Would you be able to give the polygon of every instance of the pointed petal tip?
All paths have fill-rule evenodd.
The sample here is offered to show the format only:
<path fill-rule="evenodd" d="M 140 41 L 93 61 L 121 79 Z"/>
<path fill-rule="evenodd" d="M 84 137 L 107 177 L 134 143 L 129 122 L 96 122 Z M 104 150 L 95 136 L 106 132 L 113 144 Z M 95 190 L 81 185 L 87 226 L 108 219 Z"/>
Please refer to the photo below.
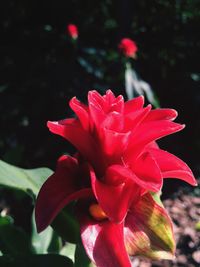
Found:
<path fill-rule="evenodd" d="M 111 89 L 107 89 L 109 90 L 106 90 L 106 94 L 109 95 L 109 94 L 114 95 L 114 94 Z"/>
<path fill-rule="evenodd" d="M 149 103 L 146 107 L 146 109 L 150 111 L 152 109 L 152 105 L 150 104 Z"/>
<path fill-rule="evenodd" d="M 47 126 L 50 132 L 51 132 L 55 134 L 57 134 L 58 129 L 59 125 L 60 124 L 56 121 L 47 121 Z"/>
<path fill-rule="evenodd" d="M 181 126 L 182 128 L 180 129 L 184 129 L 186 126 L 186 124 L 181 124 Z"/>
<path fill-rule="evenodd" d="M 47 126 L 49 129 L 56 124 L 58 123 L 55 121 L 47 121 Z"/>
<path fill-rule="evenodd" d="M 144 105 L 145 100 L 144 95 L 141 95 L 135 98 L 136 99 L 140 100 L 143 104 Z"/>
<path fill-rule="evenodd" d="M 131 99 L 132 100 L 140 101 L 142 104 L 143 105 L 144 105 L 145 99 L 144 95 L 140 95 Z M 129 101 L 130 101 L 130 100 L 129 99 Z"/>
<path fill-rule="evenodd" d="M 93 90 L 95 89 L 88 91 L 88 97 L 90 97 L 96 94 L 98 94 L 97 90 Z"/>
<path fill-rule="evenodd" d="M 69 102 L 69 103 L 70 108 L 72 104 L 72 107 L 74 103 L 75 105 L 78 101 L 79 103 L 79 101 L 76 96 L 75 96 L 71 98 Z"/>
<path fill-rule="evenodd" d="M 198 186 L 198 183 L 196 179 L 194 178 L 193 184 L 190 185 L 197 186 Z"/>
<path fill-rule="evenodd" d="M 178 132 L 184 129 L 186 126 L 185 124 L 175 123 L 177 122 L 172 122 L 174 125 L 173 124 L 174 132 Z"/>
<path fill-rule="evenodd" d="M 178 113 L 175 109 L 169 108 L 164 109 L 166 108 L 162 109 L 159 110 L 163 110 L 168 111 L 168 115 L 166 119 L 174 121 L 172 120 L 176 119 L 177 115 L 178 117 Z"/>
<path fill-rule="evenodd" d="M 174 109 L 171 109 L 171 112 L 175 115 L 172 117 L 176 118 L 178 116 L 178 112 Z"/>

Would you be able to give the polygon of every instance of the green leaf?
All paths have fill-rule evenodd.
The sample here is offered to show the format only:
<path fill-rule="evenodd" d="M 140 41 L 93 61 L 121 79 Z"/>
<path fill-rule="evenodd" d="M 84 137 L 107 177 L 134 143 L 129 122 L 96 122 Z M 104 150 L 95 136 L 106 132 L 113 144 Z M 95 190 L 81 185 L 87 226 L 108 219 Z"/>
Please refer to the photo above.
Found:
<path fill-rule="evenodd" d="M 50 252 L 54 253 L 58 253 L 61 247 L 61 240 L 50 226 L 45 229 L 42 233 L 38 234 L 37 232 L 34 214 L 32 217 L 32 244 L 37 254 L 44 254 Z"/>
<path fill-rule="evenodd" d="M 69 258 L 74 262 L 75 260 L 75 255 L 76 245 L 71 243 L 66 243 L 63 247 L 60 252 L 60 255 L 67 256 Z"/>
<path fill-rule="evenodd" d="M 66 241 L 72 243 L 77 243 L 80 233 L 79 229 L 79 225 L 73 213 L 74 206 L 72 202 L 71 204 L 67 205 L 57 216 L 51 224 L 54 230 Z"/>
<path fill-rule="evenodd" d="M 52 173 L 52 170 L 51 170 L 47 168 L 25 169 L 19 168 L 4 162 L 0 160 L 0 185 L 3 186 L 17 189 L 22 190 L 32 196 L 37 196 L 38 192 L 42 185 L 46 180 Z"/>
<path fill-rule="evenodd" d="M 96 266 L 92 263 L 91 262 L 87 255 L 83 246 L 82 243 L 78 243 L 76 247 L 75 256 L 75 262 L 74 267 L 94 267 Z"/>
<path fill-rule="evenodd" d="M 3 254 L 8 254 L 16 256 L 25 254 L 29 254 L 34 253 L 34 249 L 31 244 L 30 238 L 28 236 L 22 229 L 15 226 L 10 218 L 6 216 L 7 217 L 1 217 L 0 215 L 0 250 L 1 250 Z"/>
<path fill-rule="evenodd" d="M 54 230 L 53 233 L 51 241 L 48 248 L 48 253 L 58 253 L 58 255 L 62 247 L 62 240 Z"/>
<path fill-rule="evenodd" d="M 54 266 L 63 267 L 73 267 L 73 264 L 71 260 L 66 257 L 60 255 L 52 254 L 48 254 L 44 255 L 32 255 L 28 256 L 20 257 L 15 258 L 7 256 L 1 256 L 0 259 L 0 266 L 3 267 L 45 267 L 43 266 L 52 267 L 56 267 Z"/>

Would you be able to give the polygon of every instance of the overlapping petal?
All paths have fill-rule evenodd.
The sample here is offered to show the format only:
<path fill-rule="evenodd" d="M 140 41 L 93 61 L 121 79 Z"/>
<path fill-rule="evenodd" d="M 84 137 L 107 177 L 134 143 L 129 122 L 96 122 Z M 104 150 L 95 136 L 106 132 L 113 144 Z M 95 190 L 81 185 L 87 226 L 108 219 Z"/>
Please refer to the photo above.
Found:
<path fill-rule="evenodd" d="M 186 126 L 166 120 L 159 120 L 157 121 L 150 121 L 142 123 L 134 132 L 131 136 L 129 140 L 129 144 L 126 152 L 125 157 L 128 158 L 134 157 L 144 149 L 146 145 L 163 137 L 179 131 L 183 129 Z"/>
<path fill-rule="evenodd" d="M 88 93 L 88 101 L 91 120 L 97 129 L 99 128 L 99 127 L 104 121 L 111 112 L 123 113 L 124 105 L 124 101 L 122 96 L 118 96 L 116 99 L 115 97 L 111 90 L 108 90 L 104 96 L 101 96 L 97 91 L 93 90 Z"/>
<path fill-rule="evenodd" d="M 156 110 L 151 110 L 151 111 L 145 119 L 145 121 L 149 121 L 162 120 L 174 120 L 177 116 L 178 114 L 176 110 L 172 109 L 154 109 Z"/>
<path fill-rule="evenodd" d="M 124 126 L 125 130 L 131 130 L 132 134 L 134 133 L 134 132 L 137 128 L 143 121 L 145 118 L 149 113 L 151 109 L 151 105 L 148 105 L 148 106 L 142 109 L 140 109 L 132 113 L 131 112 L 124 116 Z"/>
<path fill-rule="evenodd" d="M 102 182 L 96 178 L 95 172 L 91 172 L 91 180 L 93 191 L 95 195 L 98 202 L 110 220 L 116 223 L 121 223 L 124 219 L 129 209 L 130 205 L 134 202 L 138 201 L 141 192 L 141 188 L 137 186 L 134 182 L 130 180 L 124 181 L 125 180 L 120 181 L 121 177 L 120 176 L 120 171 L 118 174 L 118 169 L 112 166 L 107 169 L 106 177 L 105 178 L 105 182 Z"/>
<path fill-rule="evenodd" d="M 196 179 L 195 179 L 191 170 L 186 163 L 182 161 L 182 160 L 166 151 L 160 149 L 152 148 L 148 150 L 150 154 L 151 153 L 155 159 L 162 173 L 163 178 L 178 178 L 194 186 L 197 185 Z"/>
<path fill-rule="evenodd" d="M 163 137 L 179 131 L 183 129 L 186 126 L 166 120 L 160 120 L 158 121 L 152 121 L 146 122 L 140 125 L 134 133 L 130 141 L 130 147 L 136 146 L 141 145 L 139 146 L 144 146 L 149 143 Z"/>
<path fill-rule="evenodd" d="M 144 97 L 142 96 L 138 96 L 140 97 L 134 98 L 124 103 L 124 114 L 126 115 L 130 113 L 132 113 L 132 114 L 136 111 L 142 109 L 144 104 Z"/>
<path fill-rule="evenodd" d="M 113 163 L 114 161 L 115 163 L 115 159 L 120 157 L 122 154 L 126 149 L 128 145 L 129 140 L 131 133 L 130 131 L 129 131 L 125 133 L 121 133 L 104 128 L 102 129 L 101 130 L 101 143 L 102 149 L 104 153 L 104 156 L 110 156 Z"/>
<path fill-rule="evenodd" d="M 140 173 L 138 170 L 138 174 L 134 173 L 134 169 L 130 166 L 115 165 L 111 167 L 117 169 L 118 174 L 121 178 L 121 182 L 128 180 L 132 181 L 136 184 L 142 189 L 148 190 L 154 192 L 158 192 L 160 189 L 162 185 L 162 181 L 161 177 L 160 172 L 157 165 L 154 160 L 150 157 L 149 157 L 145 159 L 142 159 L 147 162 L 150 165 L 152 162 L 152 167 L 151 165 L 149 170 L 151 170 L 152 171 L 148 173 L 148 169 L 143 168 L 143 172 L 141 169 Z M 142 160 L 141 158 L 141 163 L 138 164 L 142 164 Z"/>
<path fill-rule="evenodd" d="M 75 119 L 65 119 L 67 120 L 63 120 L 56 122 L 54 122 L 48 121 L 47 125 L 50 131 L 61 136 L 65 138 L 74 145 L 77 149 L 79 151 L 87 158 L 91 159 L 93 157 L 93 153 L 94 153 L 91 148 L 91 145 L 95 145 L 95 143 L 92 138 L 88 133 L 89 132 L 84 131 L 79 121 Z"/>
<path fill-rule="evenodd" d="M 84 247 L 90 259 L 99 267 L 131 267 L 131 263 L 125 248 L 124 241 L 123 228 L 123 224 L 116 224 L 111 222 L 107 220 L 100 223 L 96 222 L 93 220 L 83 215 L 80 219 L 81 236 Z"/>
<path fill-rule="evenodd" d="M 138 255 L 147 257 L 155 260 L 158 259 L 173 259 L 175 251 L 175 243 L 173 234 L 172 223 L 165 209 L 157 204 L 149 193 L 146 193 L 141 199 L 141 200 L 134 205 L 128 214 L 125 221 L 124 234 L 125 242 L 127 251 L 129 255 Z"/>
<path fill-rule="evenodd" d="M 58 163 L 57 170 L 43 185 L 38 196 L 36 206 L 36 219 L 38 230 L 42 231 L 55 217 L 60 210 L 72 200 L 79 199 L 77 206 L 81 203 L 85 205 L 83 210 L 78 208 L 80 219 L 82 241 L 88 255 L 93 262 L 99 267 L 130 267 L 131 265 L 128 255 L 140 255 L 156 259 L 173 259 L 175 246 L 171 221 L 163 207 L 155 202 L 149 191 L 157 193 L 161 190 L 164 178 L 178 178 L 196 186 L 196 181 L 190 169 L 183 161 L 171 154 L 160 149 L 155 141 L 160 138 L 182 130 L 185 126 L 173 122 L 177 115 L 176 111 L 172 109 L 160 109 L 152 110 L 150 105 L 144 108 L 144 97 L 139 97 L 125 103 L 122 96 L 115 97 L 112 91 L 108 90 L 102 97 L 97 91 L 88 92 L 88 106 L 84 105 L 75 98 L 71 100 L 70 105 L 77 117 L 76 119 L 68 119 L 56 122 L 48 122 L 48 127 L 53 133 L 63 136 L 77 148 L 79 155 L 79 160 L 68 156 L 61 157 Z M 84 162 L 86 169 L 79 167 Z"/>
<path fill-rule="evenodd" d="M 120 95 L 116 97 L 115 97 L 114 93 L 110 90 L 107 90 L 105 95 L 102 97 L 105 99 L 106 103 L 106 111 L 112 112 L 113 111 L 120 113 L 123 113 L 124 109 L 124 99 L 122 95 Z"/>
<path fill-rule="evenodd" d="M 88 107 L 82 103 L 75 97 L 73 97 L 70 101 L 69 106 L 70 104 L 71 109 L 74 111 L 78 118 L 81 123 L 82 128 L 87 131 L 89 131 L 90 127 L 90 120 Z"/>
<path fill-rule="evenodd" d="M 85 131 L 82 127 L 80 122 L 76 119 L 65 119 L 67 120 L 63 120 L 56 122 L 54 122 L 48 121 L 47 125 L 50 131 L 61 136 L 65 138 L 74 145 L 77 149 L 93 166 L 99 173 L 101 171 L 100 170 L 104 165 L 102 154 L 98 153 L 99 149 L 98 145 L 90 134 L 89 132 Z M 98 161 L 96 160 L 98 157 Z"/>
<path fill-rule="evenodd" d="M 146 152 L 145 152 L 142 154 L 132 163 L 131 168 L 132 170 L 138 178 L 140 178 L 145 184 L 144 188 L 151 191 L 156 192 L 160 191 L 162 187 L 163 181 L 160 169 L 157 163 L 150 153 Z"/>
<path fill-rule="evenodd" d="M 76 159 L 68 156 L 62 156 L 58 161 L 57 168 L 56 172 L 48 178 L 46 182 L 45 182 L 40 190 L 37 200 L 35 210 L 35 214 L 37 229 L 39 233 L 46 228 L 53 220 L 60 211 L 70 202 L 77 199 L 90 196 L 92 193 L 91 188 L 82 188 L 78 186 L 79 172 L 79 168 L 78 163 Z"/>

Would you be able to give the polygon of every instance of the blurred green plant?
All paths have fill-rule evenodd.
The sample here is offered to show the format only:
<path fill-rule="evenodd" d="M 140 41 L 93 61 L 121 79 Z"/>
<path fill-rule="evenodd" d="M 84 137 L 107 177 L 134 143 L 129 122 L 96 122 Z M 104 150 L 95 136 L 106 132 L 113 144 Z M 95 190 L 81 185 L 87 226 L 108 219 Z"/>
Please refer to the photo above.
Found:
<path fill-rule="evenodd" d="M 73 266 L 78 267 L 82 267 L 91 266 L 86 254 L 84 254 L 81 242 L 79 239 L 79 226 L 73 215 L 72 209 L 73 203 L 64 209 L 63 209 L 53 222 L 51 227 L 49 227 L 38 235 L 35 224 L 34 211 L 32 217 L 32 229 L 30 234 L 23 229 L 16 226 L 14 220 L 10 215 L 6 215 L 7 211 L 3 209 L 0 216 L 0 266 L 4 267 L 31 266 L 61 266 L 69 267 Z M 31 197 L 33 202 L 34 202 L 41 186 L 52 173 L 51 169 L 45 168 L 30 169 L 32 170 L 19 168 L 7 163 L 0 161 L 0 187 L 5 188 L 10 188 L 16 192 L 21 191 Z M 60 236 L 62 236 L 66 242 L 64 242 Z M 71 243 L 70 242 L 76 243 L 76 245 Z"/>

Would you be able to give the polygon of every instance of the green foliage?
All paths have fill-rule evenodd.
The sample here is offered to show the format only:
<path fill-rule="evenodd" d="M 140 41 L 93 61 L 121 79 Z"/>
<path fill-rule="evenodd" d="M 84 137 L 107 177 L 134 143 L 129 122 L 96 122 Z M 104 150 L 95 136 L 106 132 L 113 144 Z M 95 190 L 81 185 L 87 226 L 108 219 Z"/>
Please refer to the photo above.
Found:
<path fill-rule="evenodd" d="M 74 215 L 70 205 L 69 205 L 63 209 L 57 216 L 52 223 L 52 226 L 55 231 L 65 240 L 72 243 L 77 243 L 77 242 L 79 238 L 79 225 Z"/>
<path fill-rule="evenodd" d="M 32 222 L 32 226 L 33 224 L 32 231 L 32 244 L 37 254 L 45 254 L 49 252 L 52 253 L 59 253 L 59 252 L 62 247 L 62 241 L 60 237 L 56 234 L 50 226 L 45 229 L 42 233 L 38 234 L 36 228 L 35 219 L 33 215 Z"/>
<path fill-rule="evenodd" d="M 16 256 L 26 255 L 27 254 L 31 254 L 35 252 L 33 246 L 31 245 L 31 241 L 29 236 L 21 229 L 15 226 L 12 219 L 8 217 L 0 217 L 0 250 L 5 254 Z"/>
<path fill-rule="evenodd" d="M 66 257 L 60 255 L 52 254 L 49 254 L 45 255 L 32 255 L 14 258 L 9 256 L 1 256 L 0 259 L 0 266 L 3 267 L 27 267 L 45 267 L 43 266 L 53 267 L 57 266 L 62 267 L 73 267 L 73 264 L 71 260 Z"/>
<path fill-rule="evenodd" d="M 43 266 L 43 264 L 49 266 L 73 266 L 74 254 L 76 246 L 68 243 L 64 246 L 63 246 L 61 237 L 70 242 L 77 243 L 79 238 L 79 226 L 74 216 L 73 211 L 74 204 L 73 204 L 67 206 L 56 218 L 53 222 L 52 225 L 55 230 L 55 232 L 50 226 L 40 234 L 37 233 L 34 215 L 32 217 L 32 232 L 30 237 L 22 228 L 16 227 L 12 218 L 8 216 L 0 216 L 0 249 L 1 253 L 0 260 L 0 266 L 6 266 L 10 267 L 21 266 Z M 3 187 L 11 188 L 17 192 L 24 192 L 29 194 L 34 199 L 35 199 L 41 186 L 52 172 L 50 169 L 44 168 L 40 168 L 29 170 L 24 169 L 13 166 L 2 161 L 0 161 L 0 185 Z M 52 255 L 48 253 L 59 254 L 69 256 L 72 260 L 65 257 L 57 255 Z"/>
<path fill-rule="evenodd" d="M 75 262 L 74 267 L 94 267 L 96 266 L 92 263 L 90 261 L 86 253 L 84 248 L 83 247 L 82 243 L 78 243 L 76 247 L 75 256 Z"/>
<path fill-rule="evenodd" d="M 60 255 L 66 256 L 72 260 L 74 263 L 75 259 L 75 255 L 76 245 L 71 243 L 69 243 L 67 242 L 62 248 L 60 252 Z"/>
<path fill-rule="evenodd" d="M 11 217 L 5 216 L 7 217 L 0 217 L 0 249 L 1 253 L 0 258 L 0 266 L 7 266 L 9 267 L 22 266 L 61 266 L 69 267 L 73 266 L 72 260 L 68 259 L 73 257 L 73 251 L 70 246 L 65 246 L 62 250 L 62 244 L 61 240 L 53 230 L 52 228 L 48 227 L 43 233 L 39 234 L 36 231 L 34 223 L 33 224 L 32 238 L 22 229 L 15 226 Z M 69 257 L 60 256 L 57 254 L 61 254 Z M 73 245 L 74 249 L 75 251 L 75 245 Z M 49 254 L 47 253 L 55 253 L 53 254 Z M 44 254 L 46 255 L 39 255 Z"/>
<path fill-rule="evenodd" d="M 19 168 L 11 165 L 0 160 L 0 185 L 2 186 L 16 189 L 21 190 L 31 195 L 35 195 L 36 196 L 38 192 L 42 185 L 45 181 L 52 173 L 51 169 L 45 168 L 38 168 L 30 170 L 26 169 Z"/>

